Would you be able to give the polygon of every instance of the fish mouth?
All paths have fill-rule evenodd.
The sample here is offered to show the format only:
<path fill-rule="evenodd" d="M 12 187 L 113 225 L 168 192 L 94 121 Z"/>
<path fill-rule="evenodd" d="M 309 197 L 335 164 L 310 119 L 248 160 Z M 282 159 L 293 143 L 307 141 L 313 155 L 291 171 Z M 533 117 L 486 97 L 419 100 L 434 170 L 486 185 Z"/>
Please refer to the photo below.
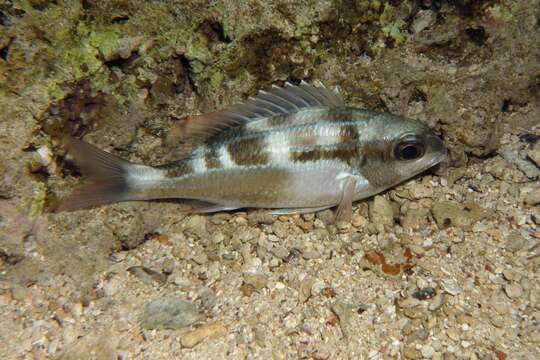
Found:
<path fill-rule="evenodd" d="M 433 135 L 427 139 L 429 146 L 435 154 L 429 162 L 429 168 L 445 160 L 448 156 L 448 150 L 442 141 L 438 136 Z"/>

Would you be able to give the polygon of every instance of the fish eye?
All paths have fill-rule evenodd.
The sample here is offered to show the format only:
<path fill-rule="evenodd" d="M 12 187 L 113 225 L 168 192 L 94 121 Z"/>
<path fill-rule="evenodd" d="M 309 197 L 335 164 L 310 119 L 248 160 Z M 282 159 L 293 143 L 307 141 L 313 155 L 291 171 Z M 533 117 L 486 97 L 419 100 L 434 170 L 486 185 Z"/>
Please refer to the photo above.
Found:
<path fill-rule="evenodd" d="M 401 160 L 414 160 L 422 157 L 425 152 L 425 148 L 424 144 L 422 140 L 414 136 L 407 136 L 398 142 L 394 149 L 394 155 L 396 159 Z"/>

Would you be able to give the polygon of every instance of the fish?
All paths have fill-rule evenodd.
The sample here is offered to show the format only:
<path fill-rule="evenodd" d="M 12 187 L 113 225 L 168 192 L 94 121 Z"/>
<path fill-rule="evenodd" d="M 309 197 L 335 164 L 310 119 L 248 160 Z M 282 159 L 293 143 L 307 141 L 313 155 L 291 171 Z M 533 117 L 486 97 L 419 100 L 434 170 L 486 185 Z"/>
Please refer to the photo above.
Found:
<path fill-rule="evenodd" d="M 67 136 L 62 142 L 90 183 L 81 186 L 59 203 L 56 211 L 71 211 L 119 202 L 177 198 L 192 202 L 190 213 L 209 213 L 248 208 L 261 208 L 272 209 L 274 214 L 297 214 L 314 212 L 335 207 L 336 221 L 350 221 L 353 202 L 373 196 L 419 174 L 444 160 L 447 153 L 444 143 L 428 126 L 420 121 L 393 114 L 346 106 L 338 90 L 328 88 L 320 82 L 308 83 L 303 81 L 299 84 L 288 83 L 265 90 L 241 103 L 222 110 L 190 117 L 180 124 L 178 146 L 182 153 L 179 160 L 155 166 L 132 163 L 76 138 Z"/>

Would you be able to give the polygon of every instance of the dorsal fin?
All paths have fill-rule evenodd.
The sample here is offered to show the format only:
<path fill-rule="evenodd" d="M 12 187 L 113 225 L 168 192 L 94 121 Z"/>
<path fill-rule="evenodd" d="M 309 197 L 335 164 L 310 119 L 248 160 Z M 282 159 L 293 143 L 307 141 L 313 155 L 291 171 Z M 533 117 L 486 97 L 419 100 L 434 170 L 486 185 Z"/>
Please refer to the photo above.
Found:
<path fill-rule="evenodd" d="M 287 82 L 284 87 L 273 86 L 269 91 L 260 91 L 255 97 L 251 97 L 243 103 L 218 111 L 186 118 L 174 131 L 186 147 L 184 153 L 189 152 L 194 146 L 203 142 L 225 129 L 238 126 L 257 120 L 273 116 L 286 115 L 294 113 L 302 109 L 318 107 L 334 107 L 345 106 L 338 90 L 327 89 L 320 81 L 312 85 L 302 81 L 300 85 L 294 85 Z"/>

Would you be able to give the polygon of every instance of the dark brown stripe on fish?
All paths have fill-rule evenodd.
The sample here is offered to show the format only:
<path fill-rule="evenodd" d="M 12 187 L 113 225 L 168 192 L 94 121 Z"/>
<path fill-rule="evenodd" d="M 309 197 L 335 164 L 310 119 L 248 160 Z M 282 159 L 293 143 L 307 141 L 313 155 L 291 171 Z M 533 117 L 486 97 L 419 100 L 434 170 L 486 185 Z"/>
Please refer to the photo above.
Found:
<path fill-rule="evenodd" d="M 269 155 L 264 150 L 265 145 L 264 138 L 258 135 L 257 137 L 240 139 L 227 145 L 226 148 L 229 153 L 230 157 L 234 163 L 241 166 L 258 165 L 266 165 L 269 161 Z"/>
<path fill-rule="evenodd" d="M 343 125 L 340 131 L 341 136 L 340 141 L 342 143 L 355 142 L 358 140 L 359 136 L 358 128 L 356 126 L 352 125 Z"/>
<path fill-rule="evenodd" d="M 299 133 L 291 132 L 288 136 L 290 146 L 294 148 L 296 147 L 300 148 L 305 147 L 311 147 L 317 145 L 318 139 L 319 139 L 319 135 L 317 131 L 314 127 L 308 127 L 304 129 Z"/>
<path fill-rule="evenodd" d="M 395 179 L 399 178 L 399 174 L 396 173 L 394 167 L 387 165 L 392 164 L 393 159 L 391 143 L 380 141 L 374 141 L 363 145 L 362 150 L 363 155 L 359 170 L 372 186 L 376 187 L 384 187 L 391 183 Z"/>
<path fill-rule="evenodd" d="M 375 141 L 373 142 L 365 143 L 362 148 L 362 153 L 365 159 L 365 161 L 374 163 L 377 162 L 389 162 L 393 160 L 393 157 L 391 149 L 391 144 L 381 141 Z"/>
<path fill-rule="evenodd" d="M 212 146 L 205 154 L 204 159 L 205 160 L 206 168 L 209 169 L 218 168 L 222 166 L 221 162 L 219 158 L 218 149 L 216 146 Z"/>
<path fill-rule="evenodd" d="M 189 160 L 182 160 L 174 162 L 161 166 L 157 167 L 160 169 L 165 170 L 165 177 L 173 178 L 185 176 L 193 173 L 193 168 Z"/>
<path fill-rule="evenodd" d="M 307 162 L 321 160 L 338 160 L 343 161 L 349 164 L 352 164 L 361 159 L 360 156 L 358 146 L 355 142 L 350 144 L 341 144 L 340 146 L 326 147 L 318 147 L 307 150 L 292 150 L 289 156 L 290 160 L 294 162 Z"/>

